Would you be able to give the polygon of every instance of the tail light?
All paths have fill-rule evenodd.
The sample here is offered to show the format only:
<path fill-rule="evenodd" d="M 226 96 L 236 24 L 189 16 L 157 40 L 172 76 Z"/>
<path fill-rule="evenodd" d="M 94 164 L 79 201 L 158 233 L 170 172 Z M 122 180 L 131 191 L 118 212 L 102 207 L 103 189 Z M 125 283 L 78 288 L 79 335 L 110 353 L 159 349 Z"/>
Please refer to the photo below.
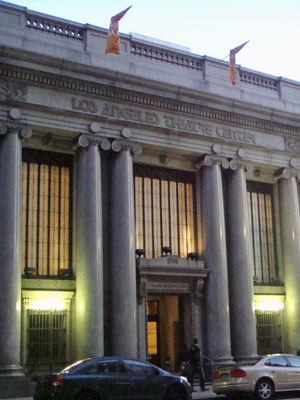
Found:
<path fill-rule="evenodd" d="M 51 383 L 52 387 L 57 388 L 62 386 L 63 384 L 64 377 L 60 376 L 61 377 L 58 377 Z"/>
<path fill-rule="evenodd" d="M 230 371 L 231 376 L 236 377 L 234 378 L 238 378 L 245 377 L 247 375 L 245 371 L 241 369 L 234 369 Z"/>
<path fill-rule="evenodd" d="M 216 379 L 219 379 L 220 377 L 220 372 L 218 371 L 216 371 L 214 375 L 215 380 Z"/>

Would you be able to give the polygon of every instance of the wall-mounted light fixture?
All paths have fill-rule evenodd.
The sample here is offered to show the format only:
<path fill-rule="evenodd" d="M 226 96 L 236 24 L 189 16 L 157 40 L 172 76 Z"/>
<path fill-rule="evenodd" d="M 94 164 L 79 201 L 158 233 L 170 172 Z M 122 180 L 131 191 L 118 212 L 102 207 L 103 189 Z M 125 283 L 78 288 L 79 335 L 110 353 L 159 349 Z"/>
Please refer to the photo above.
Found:
<path fill-rule="evenodd" d="M 171 255 L 172 251 L 172 248 L 167 246 L 163 246 L 165 247 L 162 247 L 162 255 L 164 256 Z"/>
<path fill-rule="evenodd" d="M 138 258 L 143 257 L 141 256 L 145 257 L 145 250 L 143 249 L 136 249 L 136 254 Z"/>

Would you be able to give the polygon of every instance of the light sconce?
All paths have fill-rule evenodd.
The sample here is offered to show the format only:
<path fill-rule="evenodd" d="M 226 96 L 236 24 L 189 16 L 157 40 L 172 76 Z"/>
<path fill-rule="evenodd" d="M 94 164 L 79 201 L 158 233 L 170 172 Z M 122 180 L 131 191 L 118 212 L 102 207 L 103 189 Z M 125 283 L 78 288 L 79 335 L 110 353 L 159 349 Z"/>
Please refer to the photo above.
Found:
<path fill-rule="evenodd" d="M 165 247 L 162 247 L 162 252 L 163 256 L 171 255 L 172 251 L 172 248 L 167 246 L 163 246 Z"/>

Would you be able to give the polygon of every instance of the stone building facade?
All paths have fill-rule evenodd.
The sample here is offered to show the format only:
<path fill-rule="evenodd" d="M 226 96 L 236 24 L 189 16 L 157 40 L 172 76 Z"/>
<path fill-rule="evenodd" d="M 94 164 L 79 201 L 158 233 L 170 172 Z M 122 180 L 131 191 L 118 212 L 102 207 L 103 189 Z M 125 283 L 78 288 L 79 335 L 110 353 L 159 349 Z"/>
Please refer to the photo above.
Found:
<path fill-rule="evenodd" d="M 41 369 L 54 369 L 80 358 L 99 355 L 135 355 L 176 371 L 179 354 L 184 345 L 189 346 L 193 337 L 199 337 L 203 354 L 211 363 L 222 364 L 248 359 L 267 352 L 296 352 L 300 347 L 300 225 L 299 202 L 300 154 L 300 83 L 237 67 L 237 84 L 233 87 L 228 78 L 228 62 L 190 53 L 186 48 L 133 34 L 121 35 L 121 55 L 104 55 L 108 30 L 64 20 L 0 1 L 0 180 L 1 196 L 0 219 L 0 375 L 17 375 Z"/>

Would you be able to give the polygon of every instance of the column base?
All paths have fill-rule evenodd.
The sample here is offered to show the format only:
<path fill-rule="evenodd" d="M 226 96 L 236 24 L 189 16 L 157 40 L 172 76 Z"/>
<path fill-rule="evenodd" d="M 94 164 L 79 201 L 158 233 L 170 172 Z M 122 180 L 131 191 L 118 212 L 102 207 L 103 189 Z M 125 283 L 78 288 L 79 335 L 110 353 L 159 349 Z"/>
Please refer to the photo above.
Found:
<path fill-rule="evenodd" d="M 20 376 L 15 375 L 15 376 L 0 376 L 0 399 L 18 398 L 25 397 L 32 397 L 34 393 L 35 387 L 35 383 L 31 382 L 30 377 Z"/>
<path fill-rule="evenodd" d="M 21 366 L 21 365 L 4 365 L 0 366 L 0 377 L 14 377 L 18 376 L 22 377 L 25 376 L 25 375 Z"/>

